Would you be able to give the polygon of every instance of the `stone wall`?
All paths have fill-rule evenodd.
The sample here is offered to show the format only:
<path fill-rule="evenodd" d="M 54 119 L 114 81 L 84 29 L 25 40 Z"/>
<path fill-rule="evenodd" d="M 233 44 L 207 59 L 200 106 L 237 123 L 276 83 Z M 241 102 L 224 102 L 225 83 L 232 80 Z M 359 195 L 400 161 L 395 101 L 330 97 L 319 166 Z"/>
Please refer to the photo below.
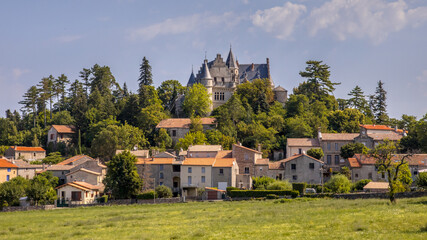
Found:
<path fill-rule="evenodd" d="M 5 212 L 24 211 L 35 210 L 50 210 L 55 208 L 55 206 L 53 205 L 44 205 L 40 206 L 29 206 L 25 207 L 21 206 L 15 206 L 5 207 L 0 211 Z"/>
<path fill-rule="evenodd" d="M 349 194 L 335 194 L 332 196 L 333 198 L 348 199 L 362 199 L 377 198 L 388 199 L 389 197 L 388 193 L 353 193 Z M 427 196 L 427 191 L 418 191 L 414 192 L 407 192 L 399 193 L 395 194 L 396 198 L 413 198 Z"/>

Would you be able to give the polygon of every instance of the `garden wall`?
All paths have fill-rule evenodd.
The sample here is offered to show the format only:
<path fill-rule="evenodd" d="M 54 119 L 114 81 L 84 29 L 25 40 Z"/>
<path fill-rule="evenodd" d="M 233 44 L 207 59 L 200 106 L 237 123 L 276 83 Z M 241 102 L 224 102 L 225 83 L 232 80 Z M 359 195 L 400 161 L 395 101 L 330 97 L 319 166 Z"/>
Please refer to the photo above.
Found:
<path fill-rule="evenodd" d="M 386 199 L 390 196 L 386 193 L 351 193 L 349 194 L 336 194 L 332 195 L 333 198 L 348 199 L 361 199 L 378 198 L 382 198 Z M 427 196 L 427 191 L 417 191 L 415 192 L 408 192 L 396 193 L 396 198 L 411 198 Z"/>
<path fill-rule="evenodd" d="M 45 205 L 41 206 L 14 206 L 4 207 L 2 210 L 2 212 L 8 212 L 21 211 L 38 210 L 50 210 L 55 208 L 55 206 L 53 205 Z"/>

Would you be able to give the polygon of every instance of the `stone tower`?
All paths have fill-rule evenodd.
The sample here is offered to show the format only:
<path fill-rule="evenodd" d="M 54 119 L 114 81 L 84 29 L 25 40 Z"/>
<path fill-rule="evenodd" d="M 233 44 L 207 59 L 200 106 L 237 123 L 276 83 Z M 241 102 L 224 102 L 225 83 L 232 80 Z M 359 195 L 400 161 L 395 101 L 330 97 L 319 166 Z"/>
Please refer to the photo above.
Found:
<path fill-rule="evenodd" d="M 204 65 L 203 65 L 201 74 L 200 83 L 205 86 L 210 97 L 211 95 L 212 97 L 213 79 L 210 74 L 210 72 L 208 66 L 208 61 L 206 58 L 204 61 Z M 210 109 L 213 110 L 213 106 L 211 104 Z"/>

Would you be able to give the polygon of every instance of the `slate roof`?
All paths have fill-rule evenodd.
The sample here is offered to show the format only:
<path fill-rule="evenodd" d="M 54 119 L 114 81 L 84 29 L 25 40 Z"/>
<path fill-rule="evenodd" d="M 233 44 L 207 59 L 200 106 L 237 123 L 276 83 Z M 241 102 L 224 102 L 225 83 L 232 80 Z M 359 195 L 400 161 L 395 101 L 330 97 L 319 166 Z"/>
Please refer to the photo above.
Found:
<path fill-rule="evenodd" d="M 226 65 L 230 68 L 237 68 L 237 64 L 233 53 L 232 52 L 231 46 L 230 48 L 229 54 L 226 61 Z"/>
<path fill-rule="evenodd" d="M 212 77 L 211 77 L 208 65 L 206 58 L 203 64 L 201 72 L 200 79 L 212 79 Z"/>
<path fill-rule="evenodd" d="M 52 125 L 53 128 L 59 133 L 75 133 L 75 127 L 72 125 Z"/>
<path fill-rule="evenodd" d="M 239 78 L 240 84 L 244 82 L 246 76 L 247 81 L 251 81 L 255 79 L 259 79 L 268 78 L 268 65 L 266 64 L 253 64 L 254 68 L 252 71 L 252 64 L 239 64 Z"/>
<path fill-rule="evenodd" d="M 288 138 L 287 141 L 287 145 L 289 146 L 293 146 L 310 147 L 320 147 L 320 144 L 317 138 Z"/>
<path fill-rule="evenodd" d="M 168 118 L 170 119 L 165 119 L 160 122 L 156 127 L 157 128 L 190 128 L 191 120 L 190 118 Z M 201 118 L 201 124 L 204 125 L 210 125 L 215 124 L 216 119 L 214 118 Z"/>
<path fill-rule="evenodd" d="M 17 168 L 19 167 L 14 164 L 5 159 L 0 159 L 0 168 Z"/>
<path fill-rule="evenodd" d="M 196 79 L 193 70 L 188 81 L 187 86 L 190 87 L 194 84 L 196 83 Z"/>
<path fill-rule="evenodd" d="M 279 85 L 279 86 L 273 89 L 273 91 L 286 91 L 287 93 L 287 90 L 282 87 Z"/>
<path fill-rule="evenodd" d="M 17 146 L 12 146 L 10 147 L 16 151 L 27 152 L 45 152 L 45 150 L 43 148 L 39 147 L 33 147 Z"/>

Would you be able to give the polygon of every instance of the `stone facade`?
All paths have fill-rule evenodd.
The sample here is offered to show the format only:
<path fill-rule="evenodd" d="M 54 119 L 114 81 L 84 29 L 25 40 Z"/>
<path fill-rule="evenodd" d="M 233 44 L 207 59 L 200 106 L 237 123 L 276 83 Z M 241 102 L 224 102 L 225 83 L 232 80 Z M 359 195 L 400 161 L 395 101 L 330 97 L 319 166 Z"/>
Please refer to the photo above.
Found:
<path fill-rule="evenodd" d="M 232 157 L 236 159 L 239 169 L 239 174 L 248 174 L 252 176 L 255 174 L 255 162 L 260 159 L 262 159 L 262 152 L 242 146 L 237 144 L 233 144 L 232 149 Z"/>
<path fill-rule="evenodd" d="M 172 139 L 173 144 L 176 144 L 180 138 L 184 138 L 185 136 L 190 130 L 191 119 L 189 118 L 172 118 L 168 119 L 165 119 L 160 122 L 156 127 L 158 129 L 162 129 L 160 128 L 166 129 L 168 133 Z M 201 122 L 204 131 L 211 130 L 216 128 L 215 118 L 200 118 Z"/>
<path fill-rule="evenodd" d="M 11 146 L 10 148 L 5 151 L 5 156 L 6 158 L 14 160 L 21 159 L 29 161 L 41 160 L 45 158 L 46 156 L 46 152 L 43 148 L 39 147 L 31 147 L 15 146 Z"/>
<path fill-rule="evenodd" d="M 47 146 L 49 146 L 49 144 L 53 144 L 55 147 L 57 143 L 61 142 L 66 144 L 66 145 L 70 144 L 75 133 L 75 127 L 70 125 L 52 125 L 48 132 Z"/>
<path fill-rule="evenodd" d="M 305 182 L 311 184 L 321 184 L 322 180 L 322 170 L 321 170 L 323 163 L 322 161 L 315 159 L 307 155 L 301 155 L 300 157 L 294 158 L 289 160 L 285 162 L 284 171 L 284 178 L 292 182 Z"/>
<path fill-rule="evenodd" d="M 5 159 L 0 159 L 0 183 L 2 183 L 8 181 L 17 176 L 18 176 L 17 171 L 18 173 L 18 167 L 12 163 Z"/>

